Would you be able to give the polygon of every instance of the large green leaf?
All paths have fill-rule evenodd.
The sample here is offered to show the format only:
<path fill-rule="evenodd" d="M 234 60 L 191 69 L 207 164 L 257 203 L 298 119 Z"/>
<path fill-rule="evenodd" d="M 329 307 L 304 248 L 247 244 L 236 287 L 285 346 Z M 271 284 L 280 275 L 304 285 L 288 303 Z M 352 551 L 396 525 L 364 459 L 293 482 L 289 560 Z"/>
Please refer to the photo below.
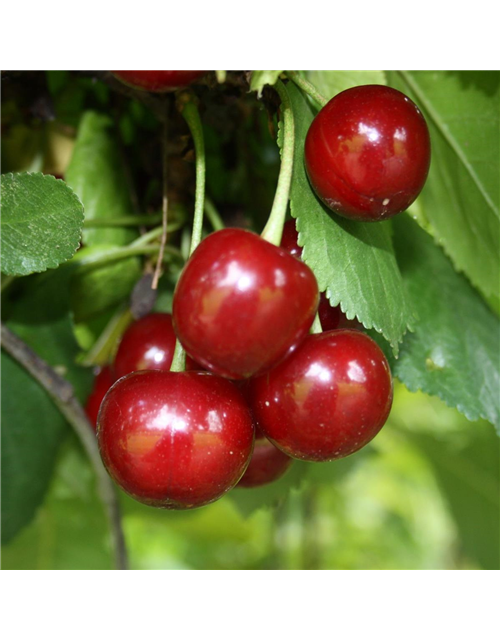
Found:
<path fill-rule="evenodd" d="M 23 173 L 2 175 L 1 182 L 2 216 L 1 221 L 1 238 L 2 272 L 9 275 L 25 276 L 35 272 L 42 272 L 49 268 L 54 268 L 71 258 L 79 247 L 83 223 L 83 207 L 77 195 L 62 181 L 51 176 L 40 174 Z"/>
<path fill-rule="evenodd" d="M 96 491 L 94 475 L 86 457 L 74 440 L 70 438 L 62 448 L 62 455 L 58 457 L 56 470 L 45 500 L 32 523 L 23 530 L 16 538 L 2 548 L 2 569 L 47 570 L 70 570 L 81 569 L 94 570 L 111 569 L 113 565 L 111 547 L 109 543 L 108 526 L 104 512 Z"/>
<path fill-rule="evenodd" d="M 133 211 L 130 190 L 130 184 L 113 130 L 113 122 L 109 117 L 95 112 L 86 112 L 82 117 L 75 146 L 70 164 L 66 172 L 66 179 L 84 203 L 86 219 L 111 219 L 131 215 Z M 111 243 L 109 244 L 122 245 L 128 243 L 136 237 L 136 232 L 130 229 L 116 227 L 110 228 L 101 227 L 84 229 L 83 240 L 86 245 Z"/>
<path fill-rule="evenodd" d="M 413 323 L 413 312 L 405 291 L 392 246 L 390 222 L 364 224 L 343 219 L 330 212 L 315 195 L 308 181 L 304 165 L 304 140 L 315 113 L 296 86 L 288 84 L 287 88 L 293 105 L 296 133 L 294 172 L 291 191 L 291 213 L 296 218 L 300 245 L 304 247 L 303 259 L 314 271 L 321 291 L 326 291 L 332 305 L 339 305 L 349 318 L 356 316 L 365 327 L 373 328 L 388 340 L 395 352 L 406 331 Z"/>
<path fill-rule="evenodd" d="M 19 364 L 2 353 L 2 525 L 3 540 L 9 540 L 26 524 L 31 520 L 42 500 L 50 480 L 58 448 L 64 436 L 66 422 L 46 393 Z M 55 369 L 72 383 L 80 400 L 84 400 L 88 393 L 92 377 L 90 372 L 78 367 L 74 363 L 78 350 L 73 336 L 68 307 L 70 267 L 66 266 L 55 271 L 29 278 L 19 293 L 20 297 L 11 307 L 8 326 Z"/>
<path fill-rule="evenodd" d="M 392 361 L 393 373 L 412 391 L 420 390 L 439 397 L 448 405 L 456 408 L 472 421 L 483 417 L 500 429 L 500 322 L 465 278 L 455 272 L 450 262 L 428 234 L 419 228 L 417 224 L 404 215 L 394 220 L 394 243 L 398 260 L 409 294 L 418 308 L 419 320 L 415 328 L 415 333 L 407 334 L 403 343 L 399 359 Z"/>
<path fill-rule="evenodd" d="M 391 83 L 414 99 L 425 115 L 431 134 L 432 156 L 430 173 L 420 199 L 424 214 L 433 227 L 437 241 L 444 247 L 457 269 L 464 271 L 475 286 L 487 296 L 498 295 L 500 264 L 500 213 L 499 209 L 500 141 L 500 72 L 457 71 L 449 72 L 394 72 L 390 76 Z"/>
<path fill-rule="evenodd" d="M 456 438 L 449 438 L 442 440 L 423 434 L 413 434 L 413 439 L 424 452 L 432 464 L 438 481 L 459 529 L 461 542 L 466 554 L 477 561 L 485 569 L 500 570 L 499 552 L 500 528 L 500 461 L 498 441 L 491 427 L 484 423 L 474 425 L 473 436 L 464 442 Z"/>

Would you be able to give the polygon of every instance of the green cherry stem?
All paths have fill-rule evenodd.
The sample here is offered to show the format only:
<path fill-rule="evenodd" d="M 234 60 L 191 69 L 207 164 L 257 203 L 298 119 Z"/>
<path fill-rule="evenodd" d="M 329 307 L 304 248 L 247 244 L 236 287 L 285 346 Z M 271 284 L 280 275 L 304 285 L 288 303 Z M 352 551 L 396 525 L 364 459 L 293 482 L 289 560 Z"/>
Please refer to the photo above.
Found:
<path fill-rule="evenodd" d="M 178 101 L 178 107 L 190 130 L 194 142 L 196 158 L 196 182 L 194 215 L 189 256 L 191 256 L 200 242 L 202 237 L 203 217 L 205 202 L 205 179 L 206 171 L 204 138 L 202 125 L 197 106 L 192 95 L 188 93 L 180 94 Z M 177 339 L 171 367 L 171 372 L 180 372 L 185 370 L 185 361 L 186 355 L 181 343 Z"/>
<path fill-rule="evenodd" d="M 301 90 L 312 98 L 317 105 L 321 108 L 327 104 L 328 100 L 318 91 L 314 85 L 305 79 L 296 71 L 286 71 L 287 77 L 295 83 Z"/>
<path fill-rule="evenodd" d="M 205 203 L 204 207 L 205 213 L 213 228 L 216 231 L 226 228 L 220 215 L 211 199 L 207 196 L 205 196 Z"/>
<path fill-rule="evenodd" d="M 265 227 L 261 234 L 262 238 L 277 246 L 280 245 L 287 209 L 293 172 L 295 133 L 294 117 L 290 100 L 286 88 L 282 82 L 278 80 L 274 87 L 280 96 L 281 102 L 281 110 L 280 123 L 283 128 L 283 140 L 281 152 L 281 164 L 276 191 L 271 212 Z"/>
<path fill-rule="evenodd" d="M 160 250 L 158 255 L 151 285 L 152 290 L 156 290 L 158 286 L 158 282 L 161 275 L 164 253 L 167 240 L 168 220 L 168 119 L 168 108 L 169 102 L 165 100 L 165 118 L 163 123 L 162 140 L 162 231 L 160 243 Z"/>
<path fill-rule="evenodd" d="M 202 237 L 203 216 L 205 197 L 205 177 L 206 171 L 204 138 L 202 125 L 198 109 L 193 97 L 189 94 L 182 94 L 179 100 L 179 108 L 181 113 L 189 127 L 194 143 L 196 156 L 196 178 L 195 201 L 194 215 L 191 240 L 190 255 L 192 254 L 200 242 Z"/>
<path fill-rule="evenodd" d="M 140 226 L 138 225 L 151 226 L 156 225 L 162 222 L 162 214 L 156 214 L 152 215 L 133 215 L 110 219 L 86 219 L 84 222 L 84 228 L 116 227 L 129 226 Z M 173 225 L 175 230 L 178 226 Z"/>
<path fill-rule="evenodd" d="M 110 250 L 94 256 L 88 256 L 84 258 L 75 257 L 70 263 L 82 270 L 95 267 L 100 266 L 131 257 L 141 255 L 155 255 L 159 253 L 160 248 L 158 245 L 154 246 L 138 246 L 128 245 L 130 246 Z M 173 247 L 167 246 L 164 252 L 178 258 L 182 258 L 179 250 Z"/>

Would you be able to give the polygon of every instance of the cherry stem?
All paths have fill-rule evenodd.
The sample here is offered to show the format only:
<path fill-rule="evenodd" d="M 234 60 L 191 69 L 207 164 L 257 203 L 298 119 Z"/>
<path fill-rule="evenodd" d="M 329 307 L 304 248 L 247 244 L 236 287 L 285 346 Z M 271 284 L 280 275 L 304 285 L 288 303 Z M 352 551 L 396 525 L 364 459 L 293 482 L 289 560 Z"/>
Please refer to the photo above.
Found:
<path fill-rule="evenodd" d="M 128 569 L 126 546 L 121 521 L 120 507 L 116 490 L 109 476 L 102 463 L 93 427 L 88 420 L 83 408 L 76 398 L 71 384 L 65 379 L 60 376 L 26 344 L 6 327 L 2 323 L 1 328 L 1 336 L 2 348 L 28 372 L 45 390 L 59 410 L 69 422 L 82 444 L 89 458 L 98 479 L 98 490 L 107 514 L 114 546 L 116 565 L 117 569 Z"/>
<path fill-rule="evenodd" d="M 109 263 L 135 256 L 142 255 L 156 255 L 160 250 L 160 246 L 144 246 L 132 244 L 126 247 L 112 249 L 98 255 L 81 258 L 76 258 L 70 263 L 83 270 L 87 268 L 93 268 L 97 266 L 102 266 Z M 173 247 L 165 247 L 165 252 L 175 257 L 182 258 L 180 251 Z"/>
<path fill-rule="evenodd" d="M 202 125 L 197 106 L 192 95 L 186 93 L 181 95 L 178 104 L 181 113 L 189 127 L 194 142 L 196 157 L 196 178 L 195 201 L 194 215 L 191 240 L 190 251 L 189 255 L 193 255 L 192 254 L 200 242 L 202 237 L 203 216 L 205 199 L 205 177 L 206 171 L 204 138 Z"/>
<path fill-rule="evenodd" d="M 271 212 L 265 227 L 260 236 L 267 241 L 279 246 L 281 241 L 286 215 L 289 198 L 293 170 L 295 137 L 295 128 L 293 112 L 291 104 L 286 88 L 282 82 L 278 80 L 274 86 L 280 97 L 281 101 L 281 105 L 280 124 L 283 128 L 283 141 L 281 151 L 281 166 L 276 190 Z"/>
<path fill-rule="evenodd" d="M 178 99 L 178 107 L 190 130 L 194 142 L 196 158 L 196 182 L 194 215 L 189 256 L 191 256 L 202 239 L 203 217 L 205 203 L 205 177 L 206 171 L 204 138 L 202 125 L 198 109 L 193 95 L 189 93 L 182 93 Z M 186 354 L 179 340 L 177 338 L 171 367 L 171 371 L 176 372 L 180 372 L 185 370 L 185 362 Z"/>
<path fill-rule="evenodd" d="M 328 100 L 318 91 L 314 85 L 302 77 L 298 72 L 294 71 L 286 71 L 287 77 L 295 83 L 301 90 L 312 98 L 317 105 L 321 108 L 327 104 Z"/>
<path fill-rule="evenodd" d="M 214 230 L 216 231 L 224 229 L 225 227 L 224 223 L 221 217 L 214 204 L 208 196 L 205 196 L 205 201 L 204 210 L 207 217 Z"/>
<path fill-rule="evenodd" d="M 133 215 L 110 219 L 89 219 L 84 221 L 84 228 L 109 227 L 136 226 L 142 225 L 147 226 L 151 226 L 156 225 L 162 222 L 162 214 L 156 214 L 152 215 Z M 178 225 L 170 225 L 168 230 L 174 230 L 180 226 Z"/>
<path fill-rule="evenodd" d="M 163 124 L 162 137 L 162 232 L 160 244 L 160 248 L 151 284 L 153 290 L 157 289 L 162 267 L 165 248 L 167 240 L 168 206 L 168 108 L 169 102 L 165 100 L 165 116 Z"/>

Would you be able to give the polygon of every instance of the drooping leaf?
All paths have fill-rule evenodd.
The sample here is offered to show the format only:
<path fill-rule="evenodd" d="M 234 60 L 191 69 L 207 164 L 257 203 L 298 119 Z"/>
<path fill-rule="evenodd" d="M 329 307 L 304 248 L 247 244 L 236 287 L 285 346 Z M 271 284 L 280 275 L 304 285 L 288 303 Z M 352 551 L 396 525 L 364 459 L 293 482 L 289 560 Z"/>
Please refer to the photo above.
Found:
<path fill-rule="evenodd" d="M 86 112 L 82 117 L 71 161 L 65 176 L 67 181 L 84 203 L 86 220 L 113 219 L 133 214 L 130 182 L 114 134 L 112 120 L 105 115 L 94 112 Z M 85 228 L 83 235 L 85 245 L 106 244 L 124 245 L 136 238 L 136 232 L 129 228 L 111 227 Z"/>
<path fill-rule="evenodd" d="M 500 73 L 483 71 L 421 72 L 390 73 L 391 84 L 409 95 L 423 111 L 430 129 L 432 149 L 431 167 L 427 182 L 420 197 L 423 213 L 432 226 L 437 241 L 442 245 L 457 269 L 462 270 L 485 296 L 498 295 L 500 266 L 500 193 L 498 180 L 500 173 Z"/>
<path fill-rule="evenodd" d="M 57 180 L 52 176 L 40 174 L 21 173 L 3 175 L 1 181 L 2 216 L 1 221 L 1 238 L 2 272 L 8 275 L 24 276 L 36 272 L 42 272 L 50 268 L 54 268 L 71 258 L 79 247 L 83 223 L 83 207 L 77 195 L 61 180 Z"/>
<path fill-rule="evenodd" d="M 42 387 L 16 362 L 2 352 L 2 532 L 3 540 L 7 541 L 15 536 L 19 530 L 31 520 L 42 501 L 51 477 L 58 449 L 66 430 L 66 421 Z M 26 285 L 20 293 L 20 298 L 12 304 L 8 324 L 9 328 L 60 374 L 71 382 L 79 399 L 83 401 L 88 394 L 91 382 L 91 373 L 74 364 L 78 349 L 73 336 L 69 313 L 69 280 L 72 269 L 66 265 L 56 271 L 47 273 L 27 279 Z"/>
<path fill-rule="evenodd" d="M 263 71 L 253 71 L 250 82 L 250 87 L 251 91 L 256 91 L 259 97 L 262 93 L 264 86 L 269 85 L 274 85 L 279 77 L 284 71 L 271 71 L 265 70 Z"/>
<path fill-rule="evenodd" d="M 397 258 L 408 292 L 418 309 L 419 319 L 415 326 L 415 332 L 406 334 L 398 360 L 392 359 L 392 372 L 412 391 L 420 390 L 439 397 L 448 405 L 456 408 L 470 420 L 485 419 L 500 428 L 500 322 L 463 275 L 457 274 L 449 261 L 430 236 L 408 217 L 400 217 L 394 220 L 394 242 Z"/>
<path fill-rule="evenodd" d="M 293 106 L 296 134 L 294 169 L 291 192 L 291 213 L 296 218 L 300 245 L 304 247 L 302 257 L 315 273 L 321 291 L 326 291 L 332 305 L 340 304 L 349 319 L 356 316 L 365 327 L 373 328 L 388 340 L 395 352 L 407 329 L 412 327 L 414 318 L 412 308 L 404 289 L 402 280 L 392 247 L 390 222 L 366 224 L 342 219 L 328 210 L 315 195 L 309 183 L 304 166 L 304 143 L 307 132 L 315 114 L 299 90 L 289 83 L 287 87 Z"/>

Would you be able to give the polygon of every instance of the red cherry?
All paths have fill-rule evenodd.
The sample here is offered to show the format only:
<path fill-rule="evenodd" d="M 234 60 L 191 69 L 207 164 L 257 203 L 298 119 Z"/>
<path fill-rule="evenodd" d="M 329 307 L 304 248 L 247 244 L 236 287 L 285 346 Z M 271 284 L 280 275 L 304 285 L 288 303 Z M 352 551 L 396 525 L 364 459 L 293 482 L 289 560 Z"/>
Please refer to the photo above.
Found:
<path fill-rule="evenodd" d="M 175 290 L 173 302 L 173 320 L 175 331 L 187 353 L 208 370 L 228 378 L 243 379 L 267 370 L 285 358 L 306 336 L 313 321 L 318 306 L 318 290 L 314 274 L 307 266 L 254 233 L 240 229 L 224 229 L 210 235 L 202 241 L 184 268 Z"/>
<path fill-rule="evenodd" d="M 305 144 L 305 165 L 312 186 L 322 201 L 335 212 L 347 218 L 365 221 L 383 220 L 407 209 L 420 193 L 426 180 L 430 163 L 430 138 L 426 122 L 418 107 L 404 94 L 392 88 L 380 85 L 366 85 L 349 89 L 337 95 L 324 106 L 315 118 L 309 129 Z"/>
<path fill-rule="evenodd" d="M 293 459 L 289 457 L 267 440 L 262 432 L 257 428 L 256 430 L 254 450 L 248 467 L 237 486 L 247 488 L 251 488 L 268 484 L 277 480 L 284 475 L 293 462 Z"/>
<path fill-rule="evenodd" d="M 260 427 L 268 438 L 285 453 L 295 458 L 316 462 L 331 460 L 347 456 L 363 447 L 378 433 L 386 421 L 392 404 L 392 379 L 388 363 L 382 351 L 374 341 L 362 332 L 350 330 L 336 330 L 308 336 L 291 356 L 275 369 L 251 381 L 252 410 Z"/>
<path fill-rule="evenodd" d="M 102 459 L 109 473 L 121 488 L 137 500 L 151 506 L 169 509 L 185 509 L 199 507 L 214 501 L 236 485 L 247 467 L 253 449 L 254 433 L 250 411 L 240 391 L 230 382 L 207 373 L 195 372 L 176 373 L 159 371 L 143 371 L 130 374 L 116 382 L 105 397 L 98 416 L 98 438 Z"/>
<path fill-rule="evenodd" d="M 296 258 L 301 260 L 302 252 L 302 248 L 298 244 L 298 234 L 296 227 L 295 220 L 287 220 L 284 225 L 280 246 L 285 250 Z"/>
<path fill-rule="evenodd" d="M 154 92 L 162 92 L 181 87 L 186 86 L 190 84 L 207 73 L 207 71 L 112 71 L 113 75 L 126 84 L 134 88 Z"/>
<path fill-rule="evenodd" d="M 176 339 L 172 324 L 172 318 L 170 314 L 164 313 L 154 313 L 143 317 L 130 325 L 123 335 L 115 357 L 114 366 L 114 372 L 117 379 L 132 372 L 142 370 L 158 370 L 169 371 L 172 362 Z"/>
<path fill-rule="evenodd" d="M 99 409 L 105 395 L 114 382 L 114 378 L 110 367 L 105 365 L 95 377 L 92 390 L 87 400 L 85 407 L 85 411 L 90 422 L 96 429 Z"/>

